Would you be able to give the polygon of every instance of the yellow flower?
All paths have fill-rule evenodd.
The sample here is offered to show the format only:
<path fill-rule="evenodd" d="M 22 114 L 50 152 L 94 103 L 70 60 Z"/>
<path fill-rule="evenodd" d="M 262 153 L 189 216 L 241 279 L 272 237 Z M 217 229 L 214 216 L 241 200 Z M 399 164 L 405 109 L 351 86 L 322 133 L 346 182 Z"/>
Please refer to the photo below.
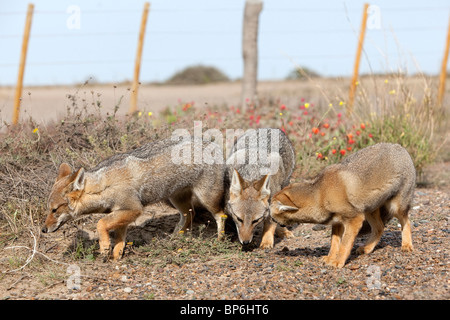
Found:
<path fill-rule="evenodd" d="M 142 116 L 142 113 L 141 110 L 138 114 L 139 117 Z"/>
<path fill-rule="evenodd" d="M 396 93 L 396 90 L 394 89 L 392 90 L 390 90 L 389 93 L 390 94 L 392 95 Z"/>
<path fill-rule="evenodd" d="M 341 100 L 339 103 L 339 106 L 343 106 L 344 104 L 343 100 L 342 102 Z"/>
<path fill-rule="evenodd" d="M 333 107 L 333 104 L 331 103 L 329 103 L 329 107 Z"/>
<path fill-rule="evenodd" d="M 33 131 L 33 133 L 37 133 L 38 132 L 38 128 L 35 128 Z"/>
<path fill-rule="evenodd" d="M 152 112 L 148 112 L 148 116 L 152 116 Z"/>
<path fill-rule="evenodd" d="M 281 112 L 278 114 L 281 116 L 284 114 Z"/>
<path fill-rule="evenodd" d="M 386 85 L 388 83 L 388 79 L 385 79 L 384 82 Z"/>
<path fill-rule="evenodd" d="M 359 85 L 359 81 L 356 81 L 355 84 L 357 87 Z"/>
<path fill-rule="evenodd" d="M 306 109 L 309 108 L 310 104 L 309 103 L 305 103 L 304 105 Z"/>

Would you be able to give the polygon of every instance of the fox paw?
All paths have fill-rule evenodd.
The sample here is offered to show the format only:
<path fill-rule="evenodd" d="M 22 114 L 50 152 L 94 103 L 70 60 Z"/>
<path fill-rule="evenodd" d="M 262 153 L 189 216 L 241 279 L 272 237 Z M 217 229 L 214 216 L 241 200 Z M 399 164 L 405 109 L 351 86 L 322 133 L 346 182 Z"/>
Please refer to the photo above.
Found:
<path fill-rule="evenodd" d="M 410 243 L 406 243 L 408 244 L 402 244 L 401 249 L 402 252 L 412 252 L 413 250 L 413 245 Z"/>
<path fill-rule="evenodd" d="M 273 239 L 272 241 L 268 240 L 262 240 L 260 246 L 260 248 L 265 249 L 272 249 L 273 247 Z"/>
<path fill-rule="evenodd" d="M 284 227 L 277 227 L 276 231 L 275 231 L 277 236 L 281 238 L 283 238 L 287 239 L 295 237 L 293 233 L 291 231 Z"/>
<path fill-rule="evenodd" d="M 103 262 L 105 262 L 109 261 L 111 253 L 111 247 L 103 247 L 105 248 L 100 248 L 99 253 L 101 258 Z"/>
<path fill-rule="evenodd" d="M 338 260 L 331 258 L 328 256 L 324 256 L 323 258 L 322 256 L 322 261 L 327 265 L 337 268 L 342 268 L 345 264 L 345 262 L 342 262 Z"/>
<path fill-rule="evenodd" d="M 357 248 L 356 252 L 360 255 L 364 254 L 368 254 L 368 253 L 372 252 L 372 250 L 366 246 L 361 246 Z"/>

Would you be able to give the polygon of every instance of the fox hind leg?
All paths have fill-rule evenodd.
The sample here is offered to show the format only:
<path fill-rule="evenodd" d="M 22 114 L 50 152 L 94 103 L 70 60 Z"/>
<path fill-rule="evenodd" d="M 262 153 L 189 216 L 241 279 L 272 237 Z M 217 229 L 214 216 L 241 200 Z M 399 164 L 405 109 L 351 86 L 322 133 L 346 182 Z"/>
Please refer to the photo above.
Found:
<path fill-rule="evenodd" d="M 180 196 L 172 197 L 169 199 L 173 206 L 178 210 L 180 215 L 180 219 L 177 225 L 174 230 L 174 234 L 178 234 L 186 232 L 186 230 L 191 229 L 192 225 L 193 218 L 195 214 L 194 207 L 192 204 L 192 195 L 186 193 L 184 197 Z"/>
<path fill-rule="evenodd" d="M 401 211 L 397 214 L 393 214 L 399 221 L 401 225 L 402 231 L 402 241 L 401 250 L 405 252 L 409 252 L 413 251 L 412 237 L 411 232 L 411 226 L 410 221 L 408 217 L 408 210 L 403 210 L 405 211 Z"/>
<path fill-rule="evenodd" d="M 369 224 L 371 228 L 371 233 L 365 245 L 358 248 L 356 253 L 362 254 L 366 254 L 371 253 L 379 242 L 381 238 L 384 228 L 384 224 L 381 218 L 380 213 L 380 209 L 378 207 L 374 212 L 364 215 Z"/>
<path fill-rule="evenodd" d="M 409 204 L 406 205 L 402 204 L 401 197 L 400 195 L 391 200 L 387 205 L 388 210 L 399 220 L 401 226 L 402 232 L 402 241 L 401 250 L 405 252 L 409 252 L 413 250 L 412 238 L 411 231 L 411 226 L 410 221 L 408 216 L 409 208 Z"/>

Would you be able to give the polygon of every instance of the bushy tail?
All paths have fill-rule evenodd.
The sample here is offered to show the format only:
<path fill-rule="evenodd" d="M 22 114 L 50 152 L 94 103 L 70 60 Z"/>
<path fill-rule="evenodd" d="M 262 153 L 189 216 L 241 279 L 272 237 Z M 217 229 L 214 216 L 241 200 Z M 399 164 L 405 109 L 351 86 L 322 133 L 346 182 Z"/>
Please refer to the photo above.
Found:
<path fill-rule="evenodd" d="M 391 220 L 393 216 L 385 206 L 382 206 L 380 209 L 380 216 L 383 222 L 384 226 Z M 360 230 L 358 234 L 358 236 L 364 235 L 369 233 L 371 232 L 371 228 L 368 222 L 366 221 L 364 221 L 363 225 Z"/>

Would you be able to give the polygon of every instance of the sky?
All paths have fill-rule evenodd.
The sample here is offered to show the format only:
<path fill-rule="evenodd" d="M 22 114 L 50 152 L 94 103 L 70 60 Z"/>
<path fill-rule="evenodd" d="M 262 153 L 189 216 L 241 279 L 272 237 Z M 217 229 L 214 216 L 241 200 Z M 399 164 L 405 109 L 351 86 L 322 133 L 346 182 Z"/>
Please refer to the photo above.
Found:
<path fill-rule="evenodd" d="M 24 85 L 66 85 L 81 83 L 90 78 L 98 82 L 117 83 L 132 79 L 141 17 L 145 1 L 101 0 L 33 0 L 35 5 L 24 80 Z M 258 56 L 258 80 L 282 80 L 297 66 L 308 67 L 323 76 L 348 76 L 352 74 L 364 2 L 359 0 L 348 1 L 324 0 L 318 1 L 264 0 L 259 22 Z M 199 64 L 217 67 L 232 79 L 241 79 L 243 70 L 242 51 L 242 28 L 245 0 L 218 1 L 214 0 L 151 0 L 145 36 L 140 76 L 141 82 L 162 82 L 185 67 Z M 360 69 L 360 73 L 379 73 L 403 71 L 412 74 L 419 72 L 438 75 L 442 63 L 450 13 L 450 2 L 446 0 L 412 0 L 408 1 L 376 0 L 370 2 L 371 6 Z M 16 84 L 28 0 L 15 1 L 0 0 L 0 86 Z"/>

